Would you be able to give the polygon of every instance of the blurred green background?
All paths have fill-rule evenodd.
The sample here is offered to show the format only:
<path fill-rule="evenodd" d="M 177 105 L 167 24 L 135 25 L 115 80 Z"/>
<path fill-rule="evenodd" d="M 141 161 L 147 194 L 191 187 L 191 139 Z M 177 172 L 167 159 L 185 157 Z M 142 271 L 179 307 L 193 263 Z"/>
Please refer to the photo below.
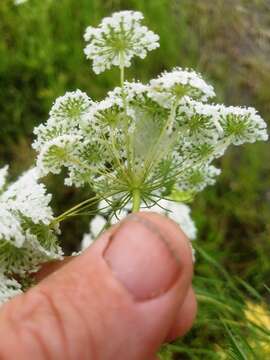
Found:
<path fill-rule="evenodd" d="M 217 93 L 217 101 L 230 105 L 248 105 L 256 107 L 268 123 L 270 118 L 270 2 L 266 0 L 58 0 L 29 0 L 17 7 L 12 0 L 1 0 L 0 5 L 0 155 L 0 165 L 9 162 L 13 178 L 32 165 L 35 155 L 31 147 L 33 127 L 46 120 L 53 100 L 68 90 L 80 89 L 87 92 L 93 99 L 101 99 L 118 81 L 119 73 L 115 69 L 96 77 L 83 53 L 84 42 L 82 36 L 87 25 L 97 25 L 103 16 L 120 9 L 135 9 L 143 12 L 148 26 L 160 35 L 162 46 L 143 61 L 139 60 L 126 72 L 129 79 L 138 78 L 146 81 L 164 70 L 175 66 L 190 67 L 200 71 L 207 80 L 215 86 Z M 193 204 L 193 215 L 199 229 L 198 243 L 220 264 L 224 265 L 229 272 L 247 281 L 267 298 L 265 284 L 270 286 L 270 142 L 231 148 L 218 164 L 223 170 L 215 186 L 198 195 Z M 46 179 L 50 191 L 55 195 L 53 205 L 57 214 L 86 197 L 86 190 L 76 190 L 72 188 L 63 188 L 60 176 Z M 89 219 L 83 218 L 64 224 L 62 239 L 67 252 L 75 250 L 83 232 L 87 231 Z M 212 267 L 199 257 L 196 268 L 198 273 L 212 277 Z"/>

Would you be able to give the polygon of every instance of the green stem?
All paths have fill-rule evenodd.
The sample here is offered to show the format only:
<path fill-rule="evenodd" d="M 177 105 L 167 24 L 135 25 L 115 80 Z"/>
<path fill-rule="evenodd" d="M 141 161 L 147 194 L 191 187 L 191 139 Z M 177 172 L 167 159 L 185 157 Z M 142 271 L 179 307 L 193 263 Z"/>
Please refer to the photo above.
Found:
<path fill-rule="evenodd" d="M 120 83 L 123 90 L 125 76 L 124 71 L 124 57 L 122 53 L 119 55 L 120 61 Z"/>
<path fill-rule="evenodd" d="M 134 189 L 133 192 L 133 203 L 132 212 L 136 212 L 140 210 L 141 199 L 140 192 L 138 189 Z"/>
<path fill-rule="evenodd" d="M 124 85 L 124 76 L 125 78 L 124 71 L 124 66 L 121 66 L 120 69 L 120 81 L 122 89 Z"/>
<path fill-rule="evenodd" d="M 120 82 L 122 91 L 123 103 L 125 112 L 126 114 L 126 97 L 124 91 L 125 74 L 124 60 L 124 56 L 122 52 L 120 55 Z"/>
<path fill-rule="evenodd" d="M 120 81 L 122 92 L 122 96 L 124 111 L 124 113 L 127 119 L 127 123 L 129 120 L 128 121 L 127 108 L 127 102 L 124 88 L 125 78 L 124 53 L 120 53 L 119 57 L 120 67 Z M 131 164 L 132 162 L 132 157 L 133 151 L 131 143 L 130 135 L 128 131 L 128 127 L 125 127 L 125 139 L 127 150 L 127 157 L 128 169 L 130 170 L 132 166 Z"/>
<path fill-rule="evenodd" d="M 79 209 L 87 204 L 93 203 L 92 204 L 92 205 L 96 202 L 100 201 L 98 200 L 100 199 L 96 196 L 94 196 L 94 197 L 86 199 L 86 200 L 74 206 L 63 213 L 57 217 L 51 222 L 50 226 L 57 225 L 55 224 L 59 223 L 71 214 L 75 212 Z"/>

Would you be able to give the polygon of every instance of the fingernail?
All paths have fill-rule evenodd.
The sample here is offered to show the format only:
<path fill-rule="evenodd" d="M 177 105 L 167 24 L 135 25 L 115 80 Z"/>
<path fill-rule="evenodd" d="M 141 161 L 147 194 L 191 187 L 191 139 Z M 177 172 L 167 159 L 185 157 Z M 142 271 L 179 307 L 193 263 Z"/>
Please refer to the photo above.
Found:
<path fill-rule="evenodd" d="M 169 240 L 156 225 L 147 219 L 137 215 L 131 215 L 120 225 L 112 236 L 109 244 L 104 254 L 104 258 L 116 278 L 118 279 L 137 301 L 146 301 L 157 297 L 167 292 L 175 282 L 179 276 L 181 268 L 179 260 L 171 247 Z"/>

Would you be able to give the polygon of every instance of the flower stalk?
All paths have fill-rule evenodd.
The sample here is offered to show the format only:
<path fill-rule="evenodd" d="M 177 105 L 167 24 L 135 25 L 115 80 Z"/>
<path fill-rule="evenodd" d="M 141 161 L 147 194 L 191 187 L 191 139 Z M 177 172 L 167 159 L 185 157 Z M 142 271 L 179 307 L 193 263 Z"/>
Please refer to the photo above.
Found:
<path fill-rule="evenodd" d="M 140 210 L 141 198 L 140 190 L 136 188 L 135 188 L 132 193 L 132 212 L 138 212 Z"/>

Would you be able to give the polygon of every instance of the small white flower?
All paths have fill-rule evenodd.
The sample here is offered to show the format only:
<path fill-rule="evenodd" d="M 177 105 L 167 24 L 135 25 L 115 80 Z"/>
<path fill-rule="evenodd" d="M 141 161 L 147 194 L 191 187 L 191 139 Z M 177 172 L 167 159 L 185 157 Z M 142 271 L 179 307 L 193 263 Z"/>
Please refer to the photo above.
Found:
<path fill-rule="evenodd" d="M 91 245 L 92 245 L 95 240 L 104 228 L 104 227 L 107 223 L 107 221 L 104 216 L 98 215 L 97 215 L 90 221 L 89 228 L 89 233 L 83 235 L 83 238 L 81 244 L 81 249 L 82 251 L 89 247 Z"/>
<path fill-rule="evenodd" d="M 88 44 L 84 51 L 88 59 L 93 61 L 93 71 L 98 74 L 114 66 L 120 66 L 129 67 L 131 59 L 135 56 L 142 58 L 146 56 L 147 52 L 156 49 L 159 45 L 159 36 L 155 34 L 146 27 L 141 25 L 141 23 L 143 16 L 140 12 L 128 11 L 115 12 L 111 17 L 104 18 L 99 26 L 96 28 L 90 26 L 86 30 L 84 37 Z"/>
<path fill-rule="evenodd" d="M 27 274 L 33 273 L 38 271 L 43 263 L 47 262 L 51 260 L 61 260 L 63 256 L 62 250 L 60 248 L 56 243 L 54 239 L 51 243 L 45 244 L 46 240 L 48 241 L 50 239 L 43 239 L 34 234 L 28 229 L 24 232 L 25 240 L 23 244 L 20 248 L 15 248 L 12 243 L 7 242 L 1 245 L 0 252 L 0 263 L 2 268 L 5 269 L 5 272 L 12 275 L 17 274 L 23 277 Z M 44 244 L 40 243 L 44 240 Z"/>
<path fill-rule="evenodd" d="M 26 217 L 31 218 L 34 223 L 37 223 L 41 221 L 45 224 L 48 224 L 52 221 L 53 217 L 52 209 L 48 206 L 51 200 L 51 195 L 46 193 L 46 189 L 44 184 L 38 183 L 38 172 L 35 167 L 24 174 L 14 183 L 10 185 L 0 198 L 0 201 L 4 202 L 13 211 L 18 211 L 24 214 Z"/>
<path fill-rule="evenodd" d="M 268 137 L 266 124 L 264 121 L 254 108 L 235 107 L 231 106 L 229 107 L 225 107 L 221 105 L 219 108 L 220 116 L 220 122 L 224 132 L 224 137 L 229 138 L 230 142 L 235 145 L 240 145 L 244 143 L 248 142 L 252 143 L 256 141 L 267 141 Z"/>
<path fill-rule="evenodd" d="M 101 215 L 96 215 L 92 220 L 90 224 L 90 230 L 92 235 L 96 238 L 100 233 L 103 229 L 107 222 L 106 221 Z"/>
<path fill-rule="evenodd" d="M 84 234 L 83 237 L 81 244 L 81 250 L 83 251 L 87 249 L 88 247 L 92 245 L 95 239 L 94 239 L 90 233 L 86 233 L 88 234 Z"/>
<path fill-rule="evenodd" d="M 1 240 L 6 241 L 12 243 L 15 247 L 19 247 L 18 248 L 22 246 L 25 240 L 25 236 L 24 236 L 20 221 L 6 206 L 2 201 L 2 203 L 0 202 L 1 207 L 0 210 L 0 242 L 1 244 Z"/>
<path fill-rule="evenodd" d="M 14 279 L 6 277 L 3 273 L 0 273 L 0 306 L 15 296 L 21 294 L 22 292 L 21 285 Z"/>
<path fill-rule="evenodd" d="M 197 192 L 202 191 L 205 187 L 209 185 L 213 185 L 216 181 L 216 177 L 221 174 L 221 170 L 211 165 L 205 165 L 201 166 L 194 166 L 189 169 L 184 170 L 177 182 L 177 186 L 180 190 L 184 191 Z"/>
<path fill-rule="evenodd" d="M 199 166 L 207 164 L 211 162 L 215 159 L 221 157 L 224 153 L 228 145 L 227 143 L 221 142 L 220 143 L 216 141 L 211 143 L 207 142 L 201 143 L 203 142 L 186 142 L 183 146 L 181 150 L 185 156 L 187 160 L 184 162 L 185 168 L 193 166 Z"/>
<path fill-rule="evenodd" d="M 77 135 L 63 135 L 52 139 L 46 142 L 37 158 L 37 167 L 41 176 L 43 176 L 51 172 L 55 174 L 59 174 L 63 166 L 67 167 L 69 166 L 73 166 L 74 162 L 76 162 L 76 153 L 77 153 L 81 138 L 81 136 Z"/>
<path fill-rule="evenodd" d="M 123 118 L 123 111 L 122 98 L 117 98 L 115 95 L 114 97 L 110 96 L 99 102 L 94 105 L 88 115 L 85 119 L 84 123 L 83 128 L 85 132 L 89 132 L 89 134 L 93 133 L 93 129 L 97 134 L 100 138 L 102 135 L 106 134 L 106 131 L 111 131 L 112 129 L 116 129 L 118 124 Z"/>
<path fill-rule="evenodd" d="M 220 116 L 218 111 L 217 106 L 208 104 L 193 100 L 185 96 L 185 100 L 177 107 L 176 112 L 176 120 L 177 124 L 181 127 L 181 130 L 190 142 L 199 143 L 215 143 L 219 138 L 223 137 L 224 132 L 222 127 L 220 123 Z"/>
<path fill-rule="evenodd" d="M 115 87 L 113 91 L 109 91 L 108 94 L 108 99 L 109 99 L 114 103 L 118 103 L 119 106 L 122 107 L 124 106 L 123 99 L 123 95 L 126 102 L 131 103 L 136 99 L 137 100 L 143 100 L 144 96 L 146 96 L 149 90 L 149 86 L 135 81 L 131 82 L 125 81 L 123 85 L 123 89 L 122 87 Z"/>
<path fill-rule="evenodd" d="M 51 109 L 49 114 L 51 118 L 62 120 L 67 120 L 70 122 L 74 121 L 76 122 L 80 120 L 88 111 L 93 103 L 93 101 L 89 98 L 87 94 L 77 89 L 77 90 L 72 92 L 68 92 L 63 96 L 57 98 Z"/>
<path fill-rule="evenodd" d="M 180 101 L 183 97 L 188 96 L 194 99 L 204 101 L 215 96 L 215 93 L 213 87 L 205 82 L 202 78 L 200 74 L 188 69 L 175 68 L 170 72 L 165 72 L 156 79 L 150 80 L 150 87 L 149 96 L 151 97 L 162 106 L 170 108 L 172 104 L 176 101 Z"/>
<path fill-rule="evenodd" d="M 37 169 L 33 168 L 25 173 L 16 181 L 10 185 L 6 185 L 6 189 L 0 195 L 0 267 L 8 274 L 23 274 L 36 271 L 41 264 L 51 259 L 58 259 L 62 257 L 62 252 L 58 245 L 56 234 L 58 230 L 48 226 L 54 219 L 52 211 L 49 205 L 51 199 L 51 195 L 46 193 L 44 185 L 39 183 Z"/>
<path fill-rule="evenodd" d="M 150 208 L 143 211 L 153 211 L 167 216 L 178 224 L 179 224 L 182 230 L 190 240 L 194 240 L 197 234 L 197 230 L 194 222 L 191 217 L 191 211 L 190 207 L 185 204 L 173 201 L 174 200 L 169 200 L 161 199 L 157 204 Z"/>
<path fill-rule="evenodd" d="M 8 174 L 8 167 L 7 165 L 5 166 L 4 167 L 0 169 L 0 193 L 6 183 L 6 179 Z"/>
<path fill-rule="evenodd" d="M 46 126 L 42 124 L 34 129 L 34 133 L 37 137 L 32 146 L 35 150 L 40 151 L 44 145 L 48 142 L 52 140 L 56 137 L 69 134 L 76 135 L 78 134 L 80 127 L 83 123 L 85 117 L 89 112 L 94 103 L 86 94 L 79 90 L 77 90 L 72 92 L 68 92 L 63 96 L 58 97 L 54 103 L 50 111 L 50 116 L 46 124 Z"/>
<path fill-rule="evenodd" d="M 177 223 L 178 223 L 183 231 L 190 240 L 192 240 L 196 239 L 197 233 L 197 229 L 194 222 L 191 217 L 191 211 L 190 207 L 185 204 L 172 201 L 168 204 L 168 217 L 169 217 Z"/>

